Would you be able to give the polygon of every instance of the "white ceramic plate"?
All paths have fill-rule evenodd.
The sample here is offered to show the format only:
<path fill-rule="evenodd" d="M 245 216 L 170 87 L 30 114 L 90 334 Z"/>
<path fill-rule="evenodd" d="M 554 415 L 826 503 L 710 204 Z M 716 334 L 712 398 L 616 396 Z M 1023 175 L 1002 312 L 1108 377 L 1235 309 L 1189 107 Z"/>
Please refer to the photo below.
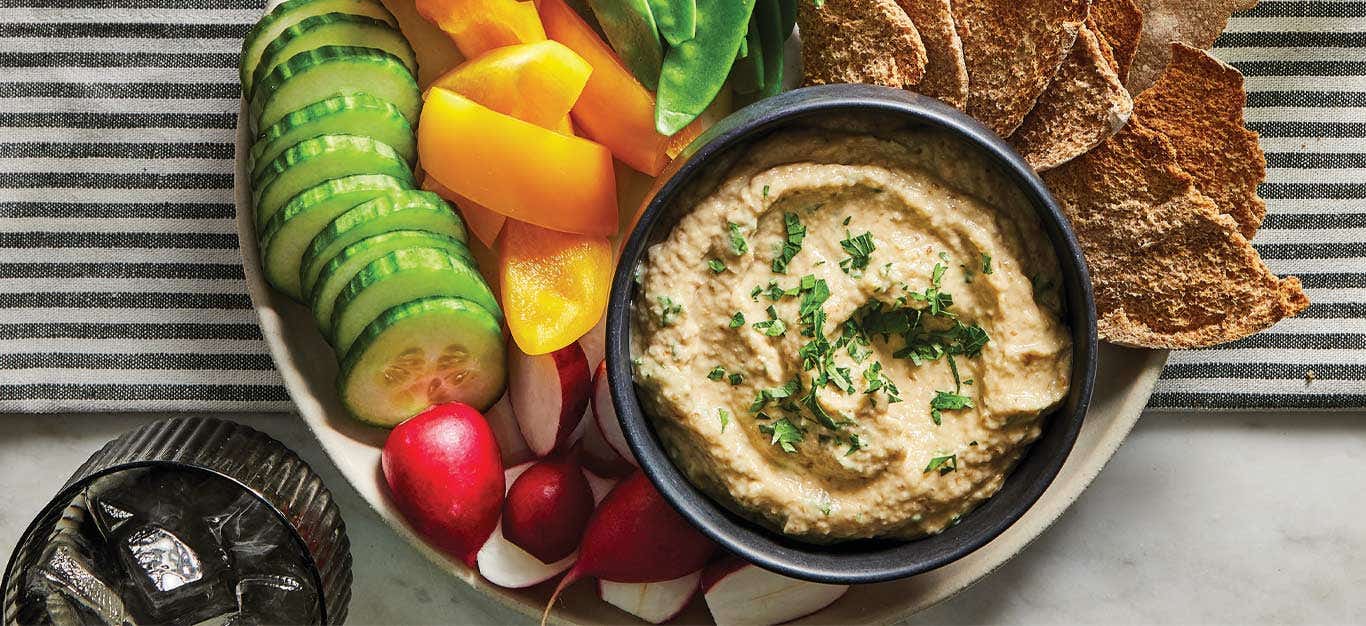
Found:
<path fill-rule="evenodd" d="M 264 336 L 289 393 L 302 416 L 344 476 L 391 527 L 435 563 L 484 594 L 533 618 L 538 618 L 549 594 L 550 584 L 523 590 L 507 590 L 487 583 L 466 566 L 437 552 L 416 536 L 388 498 L 380 470 L 380 449 L 387 432 L 353 422 L 339 403 L 333 382 L 338 368 L 332 351 L 318 332 L 309 311 L 268 287 L 260 270 L 245 167 L 250 135 L 239 121 L 235 186 L 239 234 L 247 284 Z M 901 620 L 959 592 L 1004 563 L 1047 528 L 1073 502 L 1109 460 L 1141 414 L 1167 356 L 1165 352 L 1126 349 L 1102 344 L 1092 405 L 1075 447 L 1055 481 L 1027 514 L 991 543 L 957 562 L 925 574 L 901 581 L 855 587 L 833 606 L 798 622 L 804 624 L 883 624 Z M 577 624 L 621 623 L 626 616 L 596 599 L 592 585 L 582 582 L 567 593 L 553 617 L 559 622 Z M 698 601 L 678 621 L 686 623 L 709 622 L 704 606 Z"/>

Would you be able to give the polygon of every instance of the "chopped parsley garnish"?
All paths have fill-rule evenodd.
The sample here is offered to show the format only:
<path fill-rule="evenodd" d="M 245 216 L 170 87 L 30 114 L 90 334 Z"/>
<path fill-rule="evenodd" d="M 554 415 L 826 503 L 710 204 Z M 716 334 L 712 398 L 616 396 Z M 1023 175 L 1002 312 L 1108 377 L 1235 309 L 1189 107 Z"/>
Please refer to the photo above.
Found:
<path fill-rule="evenodd" d="M 865 393 L 871 394 L 881 390 L 886 396 L 889 404 L 902 401 L 899 395 L 899 390 L 896 386 L 884 373 L 880 362 L 875 361 L 864 371 L 863 376 L 866 382 Z"/>
<path fill-rule="evenodd" d="M 717 365 L 709 372 L 707 376 L 710 380 L 717 381 L 721 380 L 725 375 L 725 370 L 721 365 Z"/>
<path fill-rule="evenodd" d="M 745 319 L 743 312 L 737 311 L 730 319 L 729 324 L 729 328 L 738 328 L 744 325 Z"/>
<path fill-rule="evenodd" d="M 762 189 L 762 197 L 766 198 L 769 196 L 770 186 L 771 185 L 764 185 Z"/>
<path fill-rule="evenodd" d="M 746 240 L 742 234 L 739 225 L 731 222 L 727 222 L 729 234 L 731 252 L 738 257 L 748 252 L 749 248 Z"/>
<path fill-rule="evenodd" d="M 957 470 L 957 461 L 956 454 L 950 454 L 950 455 L 934 457 L 929 462 L 924 470 L 924 473 L 937 471 L 942 475 Z"/>
<path fill-rule="evenodd" d="M 676 302 L 668 296 L 662 295 L 656 297 L 660 305 L 659 318 L 660 325 L 669 326 L 674 324 L 683 310 L 682 304 Z"/>
<path fill-rule="evenodd" d="M 992 264 L 992 256 L 986 253 L 981 253 L 981 272 L 988 275 L 993 273 Z"/>
<path fill-rule="evenodd" d="M 758 297 L 763 291 L 763 287 L 759 286 L 755 286 L 750 292 L 750 296 L 754 301 L 758 301 Z"/>
<path fill-rule="evenodd" d="M 767 309 L 768 319 L 754 323 L 752 326 L 755 330 L 767 336 L 772 337 L 782 336 L 786 331 L 786 323 L 779 319 L 775 308 L 771 304 Z"/>
<path fill-rule="evenodd" d="M 847 216 L 843 219 L 842 224 L 843 226 L 847 226 L 851 223 L 852 216 Z"/>
<path fill-rule="evenodd" d="M 931 411 L 930 412 L 932 421 L 937 425 L 942 424 L 942 416 L 941 411 L 948 410 L 959 410 L 967 408 L 972 408 L 974 406 L 971 398 L 955 393 L 944 391 L 936 391 L 936 395 L 930 402 Z"/>
<path fill-rule="evenodd" d="M 803 432 L 786 418 L 781 418 L 771 424 L 762 424 L 758 427 L 761 433 L 771 435 L 770 444 L 780 446 L 787 453 L 796 453 L 795 444 L 802 442 L 804 438 Z"/>
<path fill-rule="evenodd" d="M 718 259 L 709 259 L 707 264 L 711 272 L 718 274 L 724 272 L 727 268 L 726 264 L 722 261 Z"/>
<path fill-rule="evenodd" d="M 788 398 L 797 393 L 801 389 L 800 381 L 794 378 L 780 387 L 769 388 L 760 390 L 750 408 L 750 412 L 758 412 L 770 401 Z"/>
<path fill-rule="evenodd" d="M 850 257 L 839 262 L 841 267 L 847 274 L 851 270 L 862 270 L 868 267 L 872 252 L 877 248 L 870 231 L 856 237 L 850 236 L 839 242 L 842 248 Z"/>
<path fill-rule="evenodd" d="M 845 455 L 846 456 L 852 455 L 863 447 L 862 443 L 857 434 L 851 432 L 848 443 L 849 447 Z"/>
<path fill-rule="evenodd" d="M 784 214 L 784 221 L 786 233 L 786 238 L 778 254 L 771 263 L 771 269 L 776 273 L 786 273 L 787 266 L 795 256 L 801 250 L 803 241 L 807 233 L 807 228 L 801 223 L 797 214 L 789 212 Z"/>
<path fill-rule="evenodd" d="M 729 383 L 733 386 L 739 385 L 743 382 L 744 378 L 743 373 L 731 373 L 728 378 Z"/>
<path fill-rule="evenodd" d="M 723 434 L 730 420 L 730 414 L 727 410 L 723 408 L 719 408 L 718 411 L 719 418 L 721 425 L 721 431 Z"/>
<path fill-rule="evenodd" d="M 832 510 L 832 503 L 827 499 L 822 501 L 818 503 L 818 508 L 824 516 L 829 516 Z"/>

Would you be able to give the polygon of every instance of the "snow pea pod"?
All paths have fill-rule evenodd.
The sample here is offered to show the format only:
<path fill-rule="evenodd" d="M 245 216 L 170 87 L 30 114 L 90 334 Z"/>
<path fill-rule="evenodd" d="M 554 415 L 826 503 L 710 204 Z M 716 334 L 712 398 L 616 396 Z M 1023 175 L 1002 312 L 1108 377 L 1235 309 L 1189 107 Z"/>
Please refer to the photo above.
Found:
<path fill-rule="evenodd" d="M 660 33 L 670 46 L 676 46 L 695 37 L 696 33 L 696 5 L 695 0 L 649 0 L 649 5 L 656 21 Z"/>
<path fill-rule="evenodd" d="M 716 96 L 724 84 L 737 55 L 741 41 L 746 35 L 755 0 L 698 0 L 696 10 L 697 20 L 695 37 L 670 48 L 664 59 L 658 90 L 655 121 L 657 131 L 669 137 L 684 128 L 701 114 Z"/>
<path fill-rule="evenodd" d="M 656 89 L 663 58 L 663 48 L 655 19 L 646 0 L 587 0 L 604 33 L 623 63 L 643 86 L 651 90 Z"/>
<path fill-rule="evenodd" d="M 758 38 L 762 46 L 763 78 L 761 97 L 770 97 L 781 92 L 783 83 L 785 43 L 780 6 L 781 0 L 757 0 L 750 25 L 757 26 Z"/>

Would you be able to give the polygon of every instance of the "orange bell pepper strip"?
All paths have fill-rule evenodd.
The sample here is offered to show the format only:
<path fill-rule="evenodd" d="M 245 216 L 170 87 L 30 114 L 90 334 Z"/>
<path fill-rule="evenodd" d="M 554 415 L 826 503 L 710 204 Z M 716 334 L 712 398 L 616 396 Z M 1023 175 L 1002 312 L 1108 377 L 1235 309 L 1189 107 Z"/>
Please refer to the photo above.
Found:
<path fill-rule="evenodd" d="M 453 192 L 439 183 L 432 176 L 425 176 L 422 185 L 423 189 L 435 193 L 456 206 L 459 210 L 470 233 L 481 243 L 488 248 L 492 249 L 498 236 L 502 229 L 507 218 Z"/>
<path fill-rule="evenodd" d="M 592 329 L 605 312 L 609 294 L 613 263 L 613 247 L 607 237 L 576 235 L 557 232 L 510 219 L 505 226 L 500 241 L 499 279 L 507 323 L 512 337 L 523 352 L 532 355 L 553 352 L 577 340 Z"/>
<path fill-rule="evenodd" d="M 587 137 L 608 147 L 617 158 L 641 172 L 657 177 L 669 160 L 665 150 L 668 138 L 655 131 L 655 99 L 653 94 L 638 82 L 613 51 L 578 14 L 562 0 L 538 0 L 543 25 L 548 36 L 570 48 L 591 65 L 593 70 L 584 89 L 571 114 L 578 127 Z"/>
<path fill-rule="evenodd" d="M 432 86 L 451 90 L 493 110 L 543 127 L 559 130 L 574 104 L 579 98 L 593 68 L 576 53 L 558 42 L 546 40 L 538 42 L 508 46 L 493 50 L 463 64 L 436 80 Z"/>
<path fill-rule="evenodd" d="M 564 135 L 494 111 L 452 91 L 433 88 L 423 109 L 416 137 L 423 169 L 440 184 L 459 195 L 502 215 L 562 232 L 610 237 L 617 230 L 617 206 L 612 154 L 601 145 L 581 138 Z"/>
<path fill-rule="evenodd" d="M 532 0 L 414 0 L 419 14 L 445 31 L 468 60 L 492 49 L 510 45 L 545 40 L 546 36 Z"/>

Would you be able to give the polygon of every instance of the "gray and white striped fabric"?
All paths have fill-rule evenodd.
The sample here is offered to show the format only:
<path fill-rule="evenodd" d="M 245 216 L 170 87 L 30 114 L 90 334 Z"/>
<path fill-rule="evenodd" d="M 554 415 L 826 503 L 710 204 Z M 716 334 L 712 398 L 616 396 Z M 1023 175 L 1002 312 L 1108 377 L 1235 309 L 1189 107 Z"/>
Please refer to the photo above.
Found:
<path fill-rule="evenodd" d="M 238 88 L 234 69 L 241 38 L 261 12 L 261 0 L 0 0 L 0 411 L 287 410 L 291 407 L 261 339 L 245 290 L 233 220 L 232 159 Z M 1231 347 L 1174 354 L 1152 405 L 1163 408 L 1366 407 L 1366 2 L 1268 2 L 1233 20 L 1215 52 L 1248 74 L 1250 124 L 1262 135 L 1271 167 L 1265 193 L 1271 212 L 1256 242 L 1275 271 L 1301 275 L 1315 304 L 1303 316 Z M 1307 369 L 1318 378 L 1305 384 Z"/>

